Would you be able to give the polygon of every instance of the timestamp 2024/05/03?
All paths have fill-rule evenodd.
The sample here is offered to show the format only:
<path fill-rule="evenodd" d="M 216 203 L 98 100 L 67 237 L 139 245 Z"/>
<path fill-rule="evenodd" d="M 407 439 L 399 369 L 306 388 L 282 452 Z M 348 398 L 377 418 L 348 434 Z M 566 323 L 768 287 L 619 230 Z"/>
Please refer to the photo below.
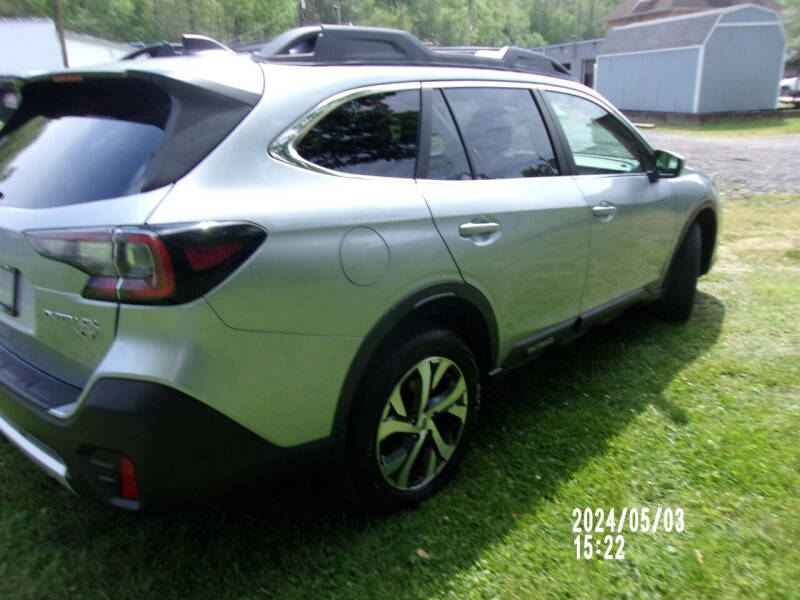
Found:
<path fill-rule="evenodd" d="M 658 507 L 654 509 L 647 507 L 624 507 L 620 510 L 597 508 L 575 508 L 572 512 L 573 524 L 572 531 L 577 534 L 573 541 L 577 559 L 601 558 L 605 560 L 621 560 L 625 558 L 624 546 L 625 548 L 624 531 L 656 534 L 658 531 L 682 533 L 685 528 L 685 516 L 683 508 Z"/>

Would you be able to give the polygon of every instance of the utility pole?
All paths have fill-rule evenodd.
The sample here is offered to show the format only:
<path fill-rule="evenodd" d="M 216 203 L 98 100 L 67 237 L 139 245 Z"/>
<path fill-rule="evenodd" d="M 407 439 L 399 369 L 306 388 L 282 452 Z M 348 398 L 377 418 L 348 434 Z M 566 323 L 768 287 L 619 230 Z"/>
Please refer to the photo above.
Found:
<path fill-rule="evenodd" d="M 299 26 L 304 26 L 305 22 L 305 18 L 304 13 L 306 6 L 305 0 L 298 0 L 297 4 L 298 6 L 298 18 Z"/>
<path fill-rule="evenodd" d="M 341 6 L 340 2 L 335 2 L 333 8 L 334 6 L 335 13 L 336 11 L 337 24 L 341 24 Z"/>
<path fill-rule="evenodd" d="M 57 33 L 59 39 L 62 55 L 63 66 L 69 68 L 69 63 L 64 34 L 62 18 L 60 4 L 59 0 L 54 0 L 53 5 L 54 17 Z"/>
<path fill-rule="evenodd" d="M 473 0 L 468 0 L 467 5 L 466 25 L 465 30 L 465 35 L 466 45 L 469 46 L 471 42 L 473 27 L 472 22 Z"/>

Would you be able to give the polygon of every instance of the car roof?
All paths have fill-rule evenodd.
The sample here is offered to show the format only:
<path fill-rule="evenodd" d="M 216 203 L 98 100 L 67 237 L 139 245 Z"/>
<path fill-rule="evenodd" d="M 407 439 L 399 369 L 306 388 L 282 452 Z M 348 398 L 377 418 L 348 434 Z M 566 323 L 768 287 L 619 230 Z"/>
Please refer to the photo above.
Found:
<path fill-rule="evenodd" d="M 323 96 L 358 88 L 395 83 L 418 82 L 466 82 L 509 83 L 533 85 L 544 85 L 577 91 L 609 104 L 597 92 L 577 81 L 556 77 L 490 69 L 430 66 L 368 65 L 337 65 L 315 66 L 296 64 L 261 63 L 265 76 L 265 96 L 290 90 L 299 96 L 305 93 Z"/>

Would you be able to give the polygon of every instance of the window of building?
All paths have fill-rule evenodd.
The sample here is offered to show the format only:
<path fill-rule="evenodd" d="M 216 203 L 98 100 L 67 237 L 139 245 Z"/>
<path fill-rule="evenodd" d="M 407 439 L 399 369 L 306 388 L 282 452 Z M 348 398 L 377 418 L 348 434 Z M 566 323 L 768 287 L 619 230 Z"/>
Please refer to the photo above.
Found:
<path fill-rule="evenodd" d="M 593 88 L 594 84 L 595 59 L 589 59 L 583 61 L 583 83 L 587 86 Z"/>

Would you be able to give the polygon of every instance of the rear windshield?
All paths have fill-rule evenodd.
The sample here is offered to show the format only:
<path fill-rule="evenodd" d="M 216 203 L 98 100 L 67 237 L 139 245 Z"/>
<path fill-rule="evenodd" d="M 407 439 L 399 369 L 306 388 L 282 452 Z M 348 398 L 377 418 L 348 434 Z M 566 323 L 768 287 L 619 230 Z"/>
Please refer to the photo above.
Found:
<path fill-rule="evenodd" d="M 30 91 L 26 88 L 20 110 L 0 134 L 0 206 L 31 208 L 46 208 L 124 196 L 141 192 L 151 167 L 164 142 L 164 130 L 170 107 L 170 97 L 153 85 L 116 82 L 68 83 L 57 84 L 49 83 L 32 84 Z"/>
<path fill-rule="evenodd" d="M 164 131 L 152 125 L 104 118 L 69 116 L 52 119 L 37 115 L 0 141 L 0 206 L 12 206 L 29 208 L 41 208 L 72 204 L 129 195 L 141 191 L 145 172 L 162 144 Z"/>

